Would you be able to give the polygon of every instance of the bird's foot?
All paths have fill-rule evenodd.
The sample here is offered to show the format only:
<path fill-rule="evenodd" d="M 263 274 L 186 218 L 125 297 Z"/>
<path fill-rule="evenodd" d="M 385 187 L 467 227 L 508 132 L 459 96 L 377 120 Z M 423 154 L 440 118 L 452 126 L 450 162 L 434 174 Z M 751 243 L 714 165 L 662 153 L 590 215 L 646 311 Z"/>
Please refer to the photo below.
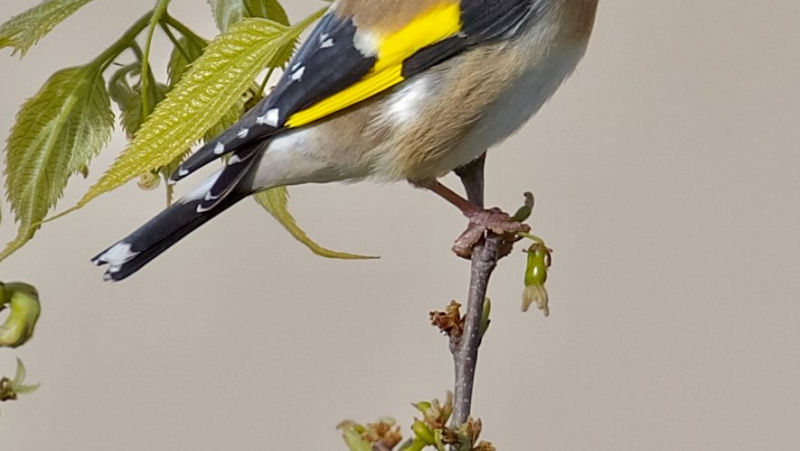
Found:
<path fill-rule="evenodd" d="M 490 209 L 482 209 L 465 213 L 469 220 L 469 224 L 466 230 L 455 241 L 452 249 L 456 255 L 470 260 L 473 247 L 479 243 L 490 232 L 504 237 L 504 244 L 500 250 L 500 258 L 511 252 L 512 244 L 517 241 L 519 233 L 528 233 L 531 227 L 497 208 Z"/>

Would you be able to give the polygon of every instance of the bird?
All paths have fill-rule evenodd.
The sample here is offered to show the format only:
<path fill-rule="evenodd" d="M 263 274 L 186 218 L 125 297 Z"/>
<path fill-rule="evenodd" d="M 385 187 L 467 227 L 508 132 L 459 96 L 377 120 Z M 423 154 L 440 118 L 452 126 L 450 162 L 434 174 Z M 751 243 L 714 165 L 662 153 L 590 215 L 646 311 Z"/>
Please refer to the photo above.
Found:
<path fill-rule="evenodd" d="M 175 184 L 211 162 L 224 159 L 224 166 L 148 222 L 92 259 L 99 266 L 106 265 L 105 280 L 118 281 L 127 278 L 194 230 L 251 194 L 272 188 L 299 184 L 370 180 L 384 182 L 407 181 L 414 186 L 429 189 L 454 205 L 468 216 L 483 210 L 483 169 L 486 152 L 519 130 L 550 98 L 574 70 L 586 52 L 594 24 L 599 0 L 338 0 L 332 3 L 287 65 L 272 91 L 231 127 L 189 156 L 168 179 Z M 461 177 L 467 196 L 466 200 L 437 181 L 451 171 Z"/>

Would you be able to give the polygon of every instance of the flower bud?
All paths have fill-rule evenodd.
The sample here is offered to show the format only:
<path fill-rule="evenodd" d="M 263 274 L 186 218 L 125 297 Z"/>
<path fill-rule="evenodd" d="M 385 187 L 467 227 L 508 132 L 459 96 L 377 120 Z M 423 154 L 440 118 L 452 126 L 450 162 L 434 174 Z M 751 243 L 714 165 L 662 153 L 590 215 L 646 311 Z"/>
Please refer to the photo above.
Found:
<path fill-rule="evenodd" d="M 28 341 L 32 336 L 40 314 L 40 305 L 37 290 L 31 285 L 19 282 L 0 284 L 0 310 L 7 308 L 11 310 L 4 324 L 0 325 L 0 347 L 17 347 Z"/>

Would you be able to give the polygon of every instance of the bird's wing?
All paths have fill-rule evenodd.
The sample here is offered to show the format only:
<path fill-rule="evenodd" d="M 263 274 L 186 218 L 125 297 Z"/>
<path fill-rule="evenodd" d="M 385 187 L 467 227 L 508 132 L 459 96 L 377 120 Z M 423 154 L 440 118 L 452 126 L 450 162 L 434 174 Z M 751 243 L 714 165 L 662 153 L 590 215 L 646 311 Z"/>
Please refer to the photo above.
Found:
<path fill-rule="evenodd" d="M 223 155 L 234 152 L 255 140 L 265 140 L 285 130 L 300 127 L 327 117 L 374 96 L 433 66 L 457 55 L 471 46 L 513 33 L 527 20 L 533 20 L 545 10 L 548 0 L 443 0 L 419 14 L 410 22 L 392 33 L 382 33 L 357 26 L 352 17 L 339 17 L 334 7 L 324 16 L 292 60 L 271 94 L 243 116 L 239 122 L 196 152 L 172 175 L 171 180 L 175 182 Z M 239 161 L 252 157 L 257 152 L 245 152 L 237 156 Z"/>

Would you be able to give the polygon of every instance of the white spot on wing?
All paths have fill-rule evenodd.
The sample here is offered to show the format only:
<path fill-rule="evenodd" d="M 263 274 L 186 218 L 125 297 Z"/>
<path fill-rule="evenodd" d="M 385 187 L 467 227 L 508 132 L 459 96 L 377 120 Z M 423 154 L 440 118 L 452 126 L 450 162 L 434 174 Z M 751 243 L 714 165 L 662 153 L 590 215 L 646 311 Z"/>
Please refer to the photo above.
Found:
<path fill-rule="evenodd" d="M 247 128 L 241 128 L 238 133 L 237 135 L 240 139 L 244 139 L 248 136 L 249 132 L 249 129 Z"/>
<path fill-rule="evenodd" d="M 185 168 L 181 167 L 178 172 L 179 177 L 183 177 L 189 174 L 189 171 Z"/>
<path fill-rule="evenodd" d="M 332 38 L 328 38 L 320 43 L 320 48 L 323 49 L 327 48 L 331 48 L 334 46 L 334 42 Z"/>
<path fill-rule="evenodd" d="M 353 39 L 353 45 L 363 56 L 368 58 L 377 56 L 379 52 L 379 38 L 374 34 L 364 31 L 357 31 Z"/>
<path fill-rule="evenodd" d="M 214 148 L 214 154 L 220 155 L 224 153 L 225 149 L 224 143 L 218 142 Z"/>
<path fill-rule="evenodd" d="M 264 124 L 268 125 L 272 127 L 277 127 L 279 119 L 280 113 L 278 108 L 274 108 L 267 111 L 264 115 L 260 116 L 256 119 L 257 124 L 264 125 Z"/>
<path fill-rule="evenodd" d="M 200 185 L 191 192 L 178 200 L 177 203 L 184 204 L 201 199 L 205 197 L 219 177 L 222 171 L 222 168 L 208 178 Z"/>
<path fill-rule="evenodd" d="M 291 76 L 292 80 L 296 81 L 300 81 L 302 78 L 304 74 L 305 70 L 305 66 L 303 66 L 293 72 Z"/>

